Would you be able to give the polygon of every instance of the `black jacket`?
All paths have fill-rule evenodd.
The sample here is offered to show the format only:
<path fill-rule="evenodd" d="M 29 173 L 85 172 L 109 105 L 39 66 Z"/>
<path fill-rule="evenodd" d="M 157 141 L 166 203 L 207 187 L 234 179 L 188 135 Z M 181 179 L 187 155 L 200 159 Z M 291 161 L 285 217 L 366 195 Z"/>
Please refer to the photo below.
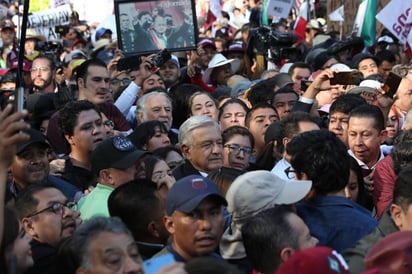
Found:
<path fill-rule="evenodd" d="M 57 253 L 57 249 L 45 243 L 41 243 L 33 239 L 30 243 L 34 264 L 29 270 L 24 273 L 27 274 L 53 274 L 55 270 L 55 260 Z"/>
<path fill-rule="evenodd" d="M 185 163 L 177 167 L 176 168 L 173 172 L 173 176 L 174 176 L 176 180 L 178 180 L 184 177 L 191 175 L 201 175 L 201 173 L 193 167 L 191 163 L 187 160 L 186 159 Z"/>

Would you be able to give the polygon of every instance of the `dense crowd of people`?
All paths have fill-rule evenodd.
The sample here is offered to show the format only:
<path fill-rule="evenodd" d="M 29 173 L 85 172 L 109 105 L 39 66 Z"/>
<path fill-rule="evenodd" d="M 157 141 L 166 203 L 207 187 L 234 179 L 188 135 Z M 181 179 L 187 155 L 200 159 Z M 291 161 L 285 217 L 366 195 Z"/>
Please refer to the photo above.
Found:
<path fill-rule="evenodd" d="M 263 273 L 411 273 L 412 262 L 408 253 L 412 243 L 412 164 L 412 66 L 393 35 L 384 29 L 373 48 L 365 48 L 362 39 L 354 37 L 339 41 L 336 33 L 326 31 L 320 19 L 308 22 L 304 39 L 282 49 L 260 48 L 254 27 L 259 23 L 261 2 L 226 1 L 221 17 L 211 24 L 199 19 L 199 37 L 196 49 L 172 53 L 162 64 L 155 66 L 156 53 L 143 55 L 124 55 L 142 45 L 127 19 L 129 36 L 135 41 L 123 52 L 112 38 L 113 30 L 101 28 L 92 31 L 96 42 L 92 43 L 81 33 L 92 29 L 79 24 L 77 12 L 73 12 L 71 24 L 65 27 L 61 42 L 49 41 L 33 30 L 26 32 L 24 61 L 19 67 L 16 28 L 10 18 L 0 22 L 1 51 L 0 69 L 0 273 L 34 274 L 129 273 Z M 270 26 L 272 31 L 293 37 L 293 19 L 274 20 Z M 16 88 L 24 89 L 24 111 L 19 111 L 11 104 Z M 155 31 L 162 16 L 144 23 L 145 32 Z M 166 28 L 164 36 L 175 31 Z"/>

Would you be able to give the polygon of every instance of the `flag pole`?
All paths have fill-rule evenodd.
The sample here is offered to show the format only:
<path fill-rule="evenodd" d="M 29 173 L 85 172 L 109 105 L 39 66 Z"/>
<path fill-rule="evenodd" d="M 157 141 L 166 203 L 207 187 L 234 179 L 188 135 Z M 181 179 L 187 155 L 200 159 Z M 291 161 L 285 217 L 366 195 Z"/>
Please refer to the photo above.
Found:
<path fill-rule="evenodd" d="M 29 1 L 30 0 L 24 0 L 23 5 L 23 15 L 22 22 L 20 30 L 20 35 L 19 48 L 18 57 L 17 80 L 17 87 L 16 91 L 17 95 L 17 110 L 15 111 L 22 111 L 23 109 L 24 95 L 24 87 L 23 74 L 22 70 L 24 57 L 24 47 L 26 39 L 26 32 L 28 19 Z"/>
<path fill-rule="evenodd" d="M 315 4 L 315 0 L 313 0 L 313 19 L 317 20 L 315 19 L 317 19 L 316 14 Z M 309 10 L 310 12 L 310 7 L 311 7 L 309 4 Z"/>
<path fill-rule="evenodd" d="M 339 21 L 340 31 L 339 29 L 340 33 L 340 39 L 342 42 L 343 38 L 343 21 Z M 344 1 L 342 0 L 341 1 L 341 6 L 344 5 Z"/>

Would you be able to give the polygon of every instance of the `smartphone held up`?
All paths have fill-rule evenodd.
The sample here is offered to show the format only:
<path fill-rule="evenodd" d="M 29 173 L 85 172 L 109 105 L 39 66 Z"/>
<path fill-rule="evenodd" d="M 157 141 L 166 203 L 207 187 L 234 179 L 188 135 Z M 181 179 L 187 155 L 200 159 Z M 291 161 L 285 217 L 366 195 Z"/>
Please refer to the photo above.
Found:
<path fill-rule="evenodd" d="M 23 110 L 24 96 L 24 92 L 23 88 L 17 88 L 16 90 L 8 89 L 0 89 L 0 110 L 4 110 L 7 105 L 10 104 L 12 105 L 13 112 L 20 112 Z"/>
<path fill-rule="evenodd" d="M 339 85 L 337 84 L 344 85 L 359 85 L 361 81 L 361 73 L 358 71 L 354 70 L 352 71 L 347 71 L 339 72 L 335 73 L 333 78 L 330 79 L 330 84 L 333 85 Z"/>
<path fill-rule="evenodd" d="M 151 70 L 154 71 L 163 66 L 167 61 L 171 59 L 171 55 L 169 51 L 167 49 L 163 49 L 163 50 L 159 52 L 150 59 L 150 60 L 152 64 Z"/>
<path fill-rule="evenodd" d="M 133 56 L 129 56 L 119 59 L 119 60 L 117 64 L 117 70 L 121 71 L 126 70 L 134 70 L 138 69 L 142 61 L 141 56 L 137 55 L 131 55 Z M 150 58 L 151 67 L 150 68 L 151 71 L 154 72 L 159 68 L 163 66 L 167 61 L 171 59 L 171 55 L 169 51 L 166 49 L 160 51 L 151 57 Z"/>
<path fill-rule="evenodd" d="M 382 88 L 385 92 L 385 95 L 391 98 L 393 98 L 395 95 L 398 89 L 402 79 L 400 76 L 392 72 L 390 72 Z"/>

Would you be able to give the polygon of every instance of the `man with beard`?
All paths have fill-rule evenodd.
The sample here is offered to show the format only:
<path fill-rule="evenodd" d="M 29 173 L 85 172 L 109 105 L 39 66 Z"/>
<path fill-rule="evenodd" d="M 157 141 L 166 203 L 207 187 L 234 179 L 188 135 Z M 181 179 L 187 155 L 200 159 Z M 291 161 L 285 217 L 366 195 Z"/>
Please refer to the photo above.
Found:
<path fill-rule="evenodd" d="M 55 81 L 55 68 L 54 63 L 48 56 L 40 55 L 34 59 L 32 64 L 31 71 L 31 78 L 33 85 L 33 89 L 34 93 L 55 93 L 59 90 L 57 84 Z"/>
<path fill-rule="evenodd" d="M 24 231 L 32 238 L 31 247 L 34 262 L 34 266 L 24 273 L 35 274 L 44 274 L 55 273 L 55 265 L 54 265 L 58 244 L 64 239 L 72 235 L 73 232 L 81 221 L 79 218 L 80 214 L 76 209 L 76 203 L 70 201 L 56 188 L 52 185 L 44 184 L 32 184 L 19 194 L 16 204 L 16 208 L 20 218 Z"/>
<path fill-rule="evenodd" d="M 30 70 L 30 78 L 33 85 L 29 93 L 42 94 L 44 97 L 46 93 L 49 98 L 53 98 L 54 103 L 43 111 L 55 111 L 58 107 L 63 105 L 67 102 L 73 100 L 74 94 L 67 86 L 63 86 L 58 84 L 55 78 L 56 72 L 56 68 L 54 60 L 50 56 L 44 55 L 40 55 L 33 60 L 32 66 Z"/>

